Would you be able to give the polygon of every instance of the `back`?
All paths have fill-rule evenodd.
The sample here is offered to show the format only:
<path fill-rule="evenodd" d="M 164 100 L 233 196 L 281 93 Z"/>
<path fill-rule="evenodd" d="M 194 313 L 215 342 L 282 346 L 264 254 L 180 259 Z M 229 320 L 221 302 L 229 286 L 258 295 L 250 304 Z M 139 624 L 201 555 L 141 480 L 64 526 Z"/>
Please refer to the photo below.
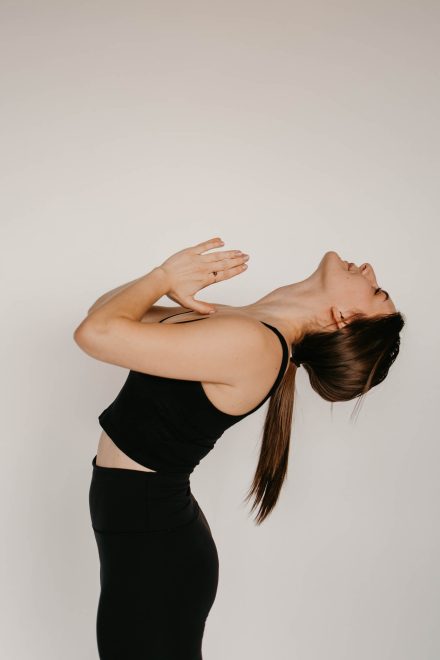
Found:
<path fill-rule="evenodd" d="M 277 335 L 281 343 L 283 352 L 281 364 L 275 382 L 262 400 L 250 410 L 240 415 L 233 415 L 219 410 L 208 398 L 201 382 L 157 376 L 130 370 L 125 383 L 116 398 L 98 417 L 101 426 L 117 446 L 132 459 L 146 467 L 162 473 L 191 473 L 203 457 L 212 450 L 217 440 L 225 430 L 260 408 L 273 393 L 283 377 L 288 361 L 288 345 L 281 332 L 266 322 L 260 321 Z M 208 317 L 180 322 L 201 321 Z"/>

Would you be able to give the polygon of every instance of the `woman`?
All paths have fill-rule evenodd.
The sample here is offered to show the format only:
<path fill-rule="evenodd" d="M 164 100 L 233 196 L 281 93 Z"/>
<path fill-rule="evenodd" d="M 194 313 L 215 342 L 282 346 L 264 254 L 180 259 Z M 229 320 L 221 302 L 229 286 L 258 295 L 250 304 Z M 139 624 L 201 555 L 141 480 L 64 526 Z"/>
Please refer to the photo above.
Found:
<path fill-rule="evenodd" d="M 327 401 L 345 401 L 359 397 L 384 379 L 399 350 L 399 333 L 405 322 L 387 293 L 378 286 L 371 264 L 356 265 L 342 260 L 334 250 L 325 253 L 317 269 L 305 280 L 275 289 L 254 303 L 240 307 L 216 305 L 194 299 L 196 293 L 211 284 L 239 275 L 245 270 L 248 256 L 237 251 L 207 252 L 225 244 L 218 237 L 181 250 L 143 276 L 100 297 L 73 335 L 84 352 L 99 360 L 129 369 L 127 380 L 114 401 L 98 417 L 103 430 L 93 468 L 89 497 L 92 523 L 99 552 L 101 589 L 96 625 L 99 655 L 103 660 L 201 660 L 204 625 L 217 593 L 219 563 L 216 546 L 208 522 L 190 489 L 190 474 L 226 429 L 258 409 L 269 399 L 260 456 L 248 499 L 254 495 L 253 510 L 259 505 L 257 524 L 261 523 L 275 507 L 287 469 L 296 367 L 303 363 L 313 388 Z M 153 305 L 164 294 L 180 305 L 171 316 L 168 308 Z"/>

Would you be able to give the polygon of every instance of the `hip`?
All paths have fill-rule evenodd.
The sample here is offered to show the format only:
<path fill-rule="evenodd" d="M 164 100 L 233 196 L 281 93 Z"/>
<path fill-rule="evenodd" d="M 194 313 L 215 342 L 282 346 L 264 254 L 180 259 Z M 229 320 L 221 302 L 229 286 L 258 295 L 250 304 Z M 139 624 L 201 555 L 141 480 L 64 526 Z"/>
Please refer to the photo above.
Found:
<path fill-rule="evenodd" d="M 188 607 L 195 603 L 203 603 L 201 611 L 207 614 L 214 600 L 219 576 L 219 561 L 217 549 L 208 521 L 191 490 L 189 473 L 169 474 L 97 466 L 95 456 L 92 461 L 93 468 L 89 491 L 89 501 L 91 520 L 101 560 L 101 586 L 105 589 L 121 588 L 121 580 L 129 590 L 131 585 L 136 585 L 135 589 L 145 589 L 161 598 L 168 593 L 167 601 L 189 598 Z"/>

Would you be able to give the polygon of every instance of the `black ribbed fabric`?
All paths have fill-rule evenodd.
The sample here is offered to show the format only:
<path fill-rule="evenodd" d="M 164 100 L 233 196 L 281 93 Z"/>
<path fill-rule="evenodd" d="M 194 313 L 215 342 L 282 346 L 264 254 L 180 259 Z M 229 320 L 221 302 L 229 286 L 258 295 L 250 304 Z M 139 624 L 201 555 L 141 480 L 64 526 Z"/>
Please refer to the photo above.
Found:
<path fill-rule="evenodd" d="M 277 328 L 265 322 L 260 321 L 278 335 L 282 345 L 283 355 L 278 375 L 270 390 L 260 403 L 252 409 L 240 415 L 234 415 L 221 411 L 208 399 L 201 382 L 161 377 L 131 370 L 122 388 L 116 398 L 98 417 L 101 426 L 116 445 L 131 458 L 142 465 L 156 471 L 170 474 L 191 473 L 205 455 L 212 450 L 216 442 L 227 429 L 260 408 L 273 393 L 283 377 L 288 361 L 288 347 L 285 338 Z M 184 322 L 198 321 L 204 319 L 192 319 Z"/>

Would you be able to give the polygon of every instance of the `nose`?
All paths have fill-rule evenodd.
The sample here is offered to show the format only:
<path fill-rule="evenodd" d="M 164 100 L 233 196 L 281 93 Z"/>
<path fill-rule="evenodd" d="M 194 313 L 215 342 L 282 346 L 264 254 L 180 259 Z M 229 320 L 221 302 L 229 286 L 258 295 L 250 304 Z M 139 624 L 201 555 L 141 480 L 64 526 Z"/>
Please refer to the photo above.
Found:
<path fill-rule="evenodd" d="M 373 269 L 371 265 L 367 262 L 365 262 L 359 267 L 359 271 L 363 274 L 371 281 L 373 285 L 377 287 L 377 282 L 375 274 Z"/>

